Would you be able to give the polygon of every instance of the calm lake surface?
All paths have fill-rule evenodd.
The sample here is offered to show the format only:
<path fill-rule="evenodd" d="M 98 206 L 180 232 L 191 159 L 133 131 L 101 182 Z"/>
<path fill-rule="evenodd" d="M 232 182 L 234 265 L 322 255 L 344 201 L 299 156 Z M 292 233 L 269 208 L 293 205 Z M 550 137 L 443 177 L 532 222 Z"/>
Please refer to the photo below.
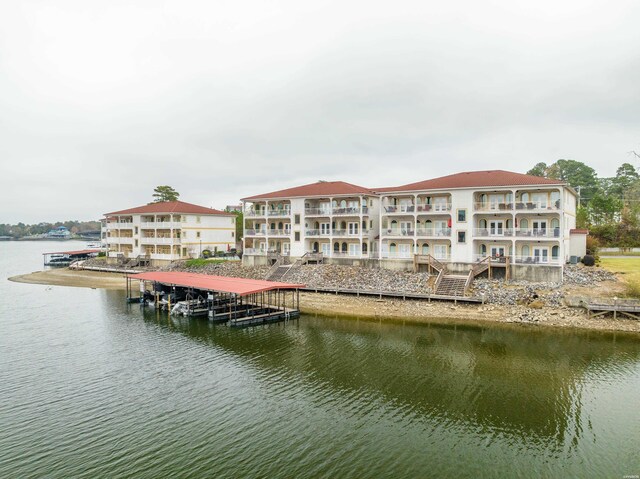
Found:
<path fill-rule="evenodd" d="M 640 336 L 528 328 L 448 326 L 414 326 L 302 316 L 299 321 L 240 330 L 210 325 L 206 319 L 176 319 L 125 304 L 123 292 L 22 284 L 6 281 L 6 277 L 42 269 L 41 252 L 82 248 L 84 243 L 0 242 L 0 478 L 229 477 L 299 478 L 304 477 L 361 478 L 478 477 L 608 477 L 640 474 Z"/>

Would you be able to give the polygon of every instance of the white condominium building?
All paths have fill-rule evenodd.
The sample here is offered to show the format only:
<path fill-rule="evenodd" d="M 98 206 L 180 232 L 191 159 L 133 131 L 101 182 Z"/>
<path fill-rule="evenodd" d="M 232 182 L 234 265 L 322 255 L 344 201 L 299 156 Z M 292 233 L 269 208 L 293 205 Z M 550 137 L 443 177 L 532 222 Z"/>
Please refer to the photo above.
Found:
<path fill-rule="evenodd" d="M 530 266 L 544 266 L 547 273 L 534 275 L 540 279 L 557 279 L 565 263 L 576 253 L 571 250 L 572 246 L 584 241 L 584 232 L 576 230 L 576 192 L 562 181 L 500 170 L 460 173 L 401 186 L 370 189 L 342 182 L 321 182 L 249 197 L 243 199 L 245 219 L 244 260 L 247 264 L 269 264 L 270 256 L 278 254 L 299 257 L 308 252 L 321 252 L 326 261 L 343 262 L 347 260 L 365 263 L 374 260 L 382 267 L 405 269 L 413 268 L 415 255 L 430 256 L 447 264 L 450 270 L 466 271 L 475 263 L 487 258 L 498 260 L 507 258 L 515 277 L 532 276 Z"/>
<path fill-rule="evenodd" d="M 178 259 L 199 257 L 204 250 L 214 251 L 226 251 L 235 247 L 236 241 L 235 235 L 236 215 L 180 201 L 167 202 L 155 203 L 105 214 L 106 241 L 108 248 L 108 258 L 112 261 L 118 258 L 145 258 L 151 260 L 151 264 L 160 265 Z"/>

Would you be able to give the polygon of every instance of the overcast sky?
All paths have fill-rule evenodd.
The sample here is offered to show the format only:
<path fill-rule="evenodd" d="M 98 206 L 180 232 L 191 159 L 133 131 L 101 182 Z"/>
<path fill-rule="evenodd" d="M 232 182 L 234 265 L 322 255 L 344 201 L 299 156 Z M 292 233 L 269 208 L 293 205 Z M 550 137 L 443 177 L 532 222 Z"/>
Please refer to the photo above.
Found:
<path fill-rule="evenodd" d="M 154 186 L 168 184 L 176 188 L 184 201 L 221 208 L 243 197 L 320 180 L 342 180 L 370 187 L 396 185 L 467 170 L 502 169 L 524 172 L 540 161 L 551 163 L 560 158 L 580 160 L 595 168 L 601 176 L 611 176 L 622 162 L 638 163 L 627 152 L 640 149 L 640 4 L 637 0 L 521 1 L 306 1 L 90 0 L 0 1 L 0 223 L 98 219 L 103 213 L 149 202 Z"/>

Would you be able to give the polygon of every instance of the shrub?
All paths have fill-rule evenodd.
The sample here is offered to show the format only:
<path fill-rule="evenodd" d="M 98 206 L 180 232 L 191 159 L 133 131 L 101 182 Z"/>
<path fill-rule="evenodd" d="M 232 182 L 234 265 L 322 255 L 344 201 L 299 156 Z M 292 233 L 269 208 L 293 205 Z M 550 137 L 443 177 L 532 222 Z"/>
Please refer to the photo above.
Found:
<path fill-rule="evenodd" d="M 594 266 L 595 264 L 595 257 L 592 255 L 585 255 L 582 259 L 582 263 L 586 266 Z"/>
<path fill-rule="evenodd" d="M 212 256 L 212 254 L 211 250 L 207 249 L 206 249 L 202 251 L 202 257 L 204 258 L 208 258 Z"/>
<path fill-rule="evenodd" d="M 640 282 L 634 281 L 630 281 L 625 285 L 625 289 L 624 294 L 626 297 L 633 298 L 639 298 L 640 300 Z"/>

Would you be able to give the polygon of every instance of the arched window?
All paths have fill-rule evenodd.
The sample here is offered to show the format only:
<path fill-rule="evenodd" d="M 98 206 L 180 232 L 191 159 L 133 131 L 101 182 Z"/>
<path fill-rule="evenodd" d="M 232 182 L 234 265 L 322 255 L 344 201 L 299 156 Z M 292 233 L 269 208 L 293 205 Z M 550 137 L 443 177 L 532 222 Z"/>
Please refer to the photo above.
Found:
<path fill-rule="evenodd" d="M 530 249 L 528 245 L 523 245 L 521 251 L 521 256 L 525 257 L 529 257 L 530 255 Z"/>
<path fill-rule="evenodd" d="M 479 228 L 482 229 L 486 229 L 487 227 L 487 221 L 486 219 L 483 219 L 479 220 Z"/>
<path fill-rule="evenodd" d="M 281 230 L 283 229 L 283 224 L 284 223 L 280 222 L 278 224 L 278 229 Z"/>
<path fill-rule="evenodd" d="M 389 248 L 389 252 L 391 253 L 395 253 L 396 251 L 397 246 L 396 243 L 390 243 Z"/>
<path fill-rule="evenodd" d="M 486 244 L 481 244 L 479 250 L 479 254 L 482 256 L 486 256 L 487 252 L 487 248 Z"/>
<path fill-rule="evenodd" d="M 341 200 L 340 205 L 341 208 L 346 208 L 347 204 L 346 200 L 342 199 L 344 200 Z"/>
<path fill-rule="evenodd" d="M 528 220 L 525 218 L 524 218 L 520 220 L 519 227 L 521 230 L 525 230 L 528 229 Z"/>
<path fill-rule="evenodd" d="M 521 201 L 524 202 L 529 202 L 530 200 L 530 194 L 527 192 L 523 192 L 521 195 Z"/>
<path fill-rule="evenodd" d="M 362 251 L 363 253 L 367 253 L 368 251 L 368 244 L 365 242 L 363 242 L 362 245 Z"/>
<path fill-rule="evenodd" d="M 318 242 L 314 242 L 313 245 L 313 251 L 315 252 L 319 252 L 319 244 Z"/>
<path fill-rule="evenodd" d="M 342 221 L 340 224 L 340 229 L 345 230 L 347 229 L 347 225 L 345 221 Z"/>
<path fill-rule="evenodd" d="M 334 245 L 334 252 L 339 252 L 340 248 L 340 246 L 338 242 L 335 242 Z"/>
<path fill-rule="evenodd" d="M 429 244 L 427 243 L 423 243 L 421 249 L 422 247 L 421 253 L 427 255 L 425 254 L 429 254 Z"/>
<path fill-rule="evenodd" d="M 342 245 L 342 252 L 346 253 L 348 248 L 348 246 L 346 242 L 343 242 Z"/>
<path fill-rule="evenodd" d="M 551 227 L 552 229 L 559 228 L 559 220 L 557 218 L 553 218 L 551 222 Z"/>
<path fill-rule="evenodd" d="M 556 259 L 556 261 L 559 257 L 559 247 L 560 246 L 556 245 L 552 247 L 552 259 Z"/>

